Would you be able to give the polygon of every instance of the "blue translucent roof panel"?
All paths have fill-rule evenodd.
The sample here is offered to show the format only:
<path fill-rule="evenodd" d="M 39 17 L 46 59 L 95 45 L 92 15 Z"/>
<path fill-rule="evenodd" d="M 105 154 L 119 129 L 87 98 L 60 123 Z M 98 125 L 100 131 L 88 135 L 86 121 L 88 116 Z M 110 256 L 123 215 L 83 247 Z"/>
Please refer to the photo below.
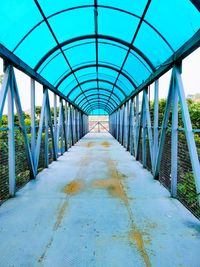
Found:
<path fill-rule="evenodd" d="M 92 0 L 75 0 L 71 1 L 61 0 L 55 2 L 55 0 L 48 0 L 48 3 L 47 0 L 41 0 L 37 1 L 39 2 L 47 17 L 58 12 L 62 12 L 63 10 L 72 9 L 75 7 L 83 6 L 88 5 L 93 5 L 94 3 L 94 1 Z"/>
<path fill-rule="evenodd" d="M 99 53 L 99 58 L 98 58 L 100 63 L 107 62 L 108 62 L 114 65 L 121 66 L 125 56 L 127 52 L 127 50 L 119 49 L 118 47 L 107 44 L 99 43 L 98 47 Z"/>
<path fill-rule="evenodd" d="M 94 27 L 93 23 L 94 21 L 93 8 L 88 8 L 86 9 L 81 9 L 71 10 L 67 12 L 60 13 L 57 15 L 50 18 L 49 19 L 50 26 L 51 26 L 59 42 L 63 42 L 69 39 L 73 38 L 77 36 L 93 33 L 94 31 Z"/>
<path fill-rule="evenodd" d="M 168 1 L 153 0 L 149 8 L 145 17 L 146 20 L 151 22 L 151 23 L 158 31 L 162 33 L 162 34 L 173 48 L 175 51 L 185 42 L 196 32 L 197 32 L 200 26 L 200 13 L 193 5 L 190 0 L 166 0 Z"/>
<path fill-rule="evenodd" d="M 159 35 L 151 28 L 146 24 L 144 22 L 140 28 L 140 30 L 136 38 L 135 42 L 135 46 L 143 52 L 147 57 L 154 65 L 154 66 L 158 66 L 159 65 L 172 55 L 173 53 L 169 47 Z"/>
<path fill-rule="evenodd" d="M 45 66 L 43 68 L 40 72 L 41 75 L 43 75 L 43 77 L 49 81 L 51 82 L 49 83 L 55 84 L 55 83 L 61 76 L 66 70 L 67 69 L 69 69 L 69 66 L 61 53 L 55 57 L 51 60 L 51 62 Z M 55 70 L 55 66 L 57 66 L 56 68 Z"/>
<path fill-rule="evenodd" d="M 85 65 L 86 63 L 95 62 L 95 45 L 94 43 L 91 43 L 87 44 L 81 45 L 77 47 L 74 47 L 66 51 L 65 50 L 65 54 L 67 58 L 70 62 L 71 66 L 73 67 L 81 65 Z"/>
<path fill-rule="evenodd" d="M 33 68 L 41 58 L 46 52 L 47 51 L 53 48 L 56 44 L 56 43 L 49 30 L 46 24 L 44 22 L 38 26 L 32 33 L 28 35 L 26 39 L 19 45 L 15 51 L 15 54 Z"/>
<path fill-rule="evenodd" d="M 141 0 L 136 3 L 138 4 L 133 3 L 133 1 L 131 0 L 114 0 L 116 1 L 110 0 L 98 0 L 98 4 L 101 5 L 109 6 L 120 9 L 130 12 L 136 15 L 141 16 L 147 3 L 147 0 Z"/>
<path fill-rule="evenodd" d="M 91 94 L 90 90 L 97 95 L 98 102 L 94 101 L 90 105 L 90 109 L 99 110 L 100 99 L 102 109 L 106 109 L 105 98 L 111 91 L 111 102 L 122 100 L 129 95 L 158 69 L 164 65 L 169 59 L 173 59 L 174 53 L 200 30 L 200 13 L 191 0 L 170 0 L 166 1 L 154 0 L 149 1 L 145 0 L 136 1 L 128 0 L 100 0 L 96 2 L 91 0 L 62 0 L 58 1 L 50 0 L 20 0 L 7 0 L 1 2 L 0 31 L 0 38 L 1 46 L 6 48 L 30 67 L 34 71 L 40 75 L 72 101 L 77 97 L 88 102 L 87 95 Z M 102 95 L 98 92 L 102 86 Z"/>
<path fill-rule="evenodd" d="M 99 33 L 102 34 L 116 37 L 124 40 L 130 43 L 132 39 L 135 31 L 137 28 L 139 21 L 139 19 L 130 15 L 115 10 L 111 10 L 106 8 L 99 8 L 98 18 L 99 22 Z M 112 19 L 109 18 L 112 16 Z"/>
<path fill-rule="evenodd" d="M 15 1 L 7 0 L 5 1 L 1 1 L 1 5 L 0 12 L 1 10 L 0 23 L 1 27 L 0 42 L 12 51 L 16 46 L 18 43 L 24 36 L 28 32 L 39 22 L 43 19 L 40 13 L 35 6 L 35 5 L 34 1 L 30 0 L 25 0 Z"/>

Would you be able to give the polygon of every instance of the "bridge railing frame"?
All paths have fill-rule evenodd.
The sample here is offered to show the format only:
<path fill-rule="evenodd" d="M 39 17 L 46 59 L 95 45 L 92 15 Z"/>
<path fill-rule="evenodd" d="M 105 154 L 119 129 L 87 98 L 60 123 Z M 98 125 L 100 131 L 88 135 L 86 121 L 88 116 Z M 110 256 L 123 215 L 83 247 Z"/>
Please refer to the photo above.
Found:
<path fill-rule="evenodd" d="M 27 130 L 25 123 L 18 87 L 13 66 L 6 62 L 4 62 L 4 76 L 2 85 L 0 91 L 0 123 L 2 118 L 6 99 L 7 97 L 8 115 L 8 152 L 9 157 L 8 161 L 9 177 L 9 192 L 10 196 L 14 196 L 16 192 L 16 185 L 15 138 L 14 132 L 15 128 L 14 121 L 14 104 L 16 108 L 19 121 L 19 128 L 22 134 L 27 158 L 30 171 L 30 178 L 35 179 L 38 172 L 38 163 L 41 150 L 41 143 L 43 131 L 45 134 L 45 167 L 48 168 L 49 164 L 49 130 L 52 138 L 52 146 L 53 160 L 57 160 L 59 156 L 65 152 L 88 132 L 88 122 L 87 115 L 60 96 L 54 92 L 54 113 L 52 117 L 49 96 L 49 90 L 44 84 L 43 89 L 43 98 L 38 132 L 36 135 L 36 116 L 35 93 L 35 80 L 30 77 L 30 93 L 31 99 L 30 103 L 31 107 L 31 140 L 28 139 Z M 59 97 L 59 114 L 57 118 L 57 97 Z"/>
<path fill-rule="evenodd" d="M 194 135 L 194 129 L 193 129 L 187 104 L 181 75 L 182 71 L 182 62 L 173 66 L 166 104 L 165 111 L 163 115 L 160 137 L 160 139 L 158 133 L 159 128 L 158 125 L 159 81 L 155 80 L 154 93 L 154 103 L 153 126 L 152 128 L 149 105 L 148 87 L 144 88 L 141 107 L 141 111 L 139 113 L 139 93 L 133 96 L 113 113 L 110 116 L 110 133 L 138 160 L 138 155 L 139 141 L 142 133 L 142 159 L 143 167 L 146 168 L 146 150 L 147 146 L 146 137 L 146 131 L 148 134 L 150 155 L 152 168 L 152 172 L 154 179 L 158 179 L 160 170 L 161 158 L 162 158 L 168 122 L 171 108 L 172 114 L 171 139 L 171 187 L 170 191 L 172 197 L 176 198 L 177 194 L 177 175 L 178 141 L 178 131 L 180 130 L 178 127 L 178 104 L 179 102 L 182 113 L 182 118 L 184 125 L 184 129 L 182 129 L 185 133 L 188 148 L 195 182 L 197 198 L 200 205 L 200 165 Z"/>

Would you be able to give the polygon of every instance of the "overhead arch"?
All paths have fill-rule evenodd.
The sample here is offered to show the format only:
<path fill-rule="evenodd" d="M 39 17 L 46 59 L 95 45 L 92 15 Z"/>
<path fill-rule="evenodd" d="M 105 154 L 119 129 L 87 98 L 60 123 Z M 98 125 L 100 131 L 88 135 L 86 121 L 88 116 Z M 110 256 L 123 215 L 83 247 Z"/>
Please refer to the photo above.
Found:
<path fill-rule="evenodd" d="M 46 17 L 47 20 L 62 13 L 67 12 L 78 9 L 85 8 L 92 8 L 90 7 L 97 8 L 103 8 L 112 10 L 124 13 L 128 15 L 130 15 L 139 19 L 141 19 L 141 17 L 134 13 L 123 9 L 111 6 L 105 5 L 100 5 L 96 4 L 98 5 L 87 5 L 77 6 L 65 9 L 62 10 L 54 13 Z M 150 28 L 158 34 L 163 41 L 167 44 L 170 49 L 174 52 L 174 50 L 170 44 L 167 40 L 158 29 L 157 29 L 149 22 L 145 19 L 143 17 L 143 22 L 147 24 Z M 26 38 L 39 26 L 44 22 L 46 21 L 43 19 L 31 28 L 22 38 L 18 43 L 13 50 L 14 53 L 15 51 Z M 197 6 L 195 0 L 190 0 L 193 2 L 195 2 L 196 7 Z M 199 8 L 199 3 L 198 5 L 198 10 Z"/>
<path fill-rule="evenodd" d="M 102 79 L 88 79 L 90 80 L 86 80 L 82 82 L 80 82 L 80 85 L 83 85 L 87 83 L 94 82 L 104 82 L 113 86 L 114 86 L 115 85 L 115 87 L 118 91 L 119 90 L 124 96 L 125 98 L 127 95 L 123 89 L 122 91 L 122 88 L 116 84 L 117 85 L 114 84 L 115 83 L 108 80 Z M 76 90 L 79 86 L 78 84 L 72 88 L 67 95 L 67 97 L 70 97 L 71 93 L 73 93 L 75 89 Z M 62 92 L 64 92 L 63 90 Z"/>
<path fill-rule="evenodd" d="M 25 1 L 19 5 L 17 0 L 12 0 L 12 9 L 7 1 L 2 1 L 1 6 L 3 11 L 0 17 L 1 25 L 6 21 L 5 27 L 0 27 L 0 56 L 15 67 L 24 72 L 60 96 L 76 106 L 72 99 L 80 102 L 83 97 L 77 96 L 81 91 L 86 99 L 84 91 L 93 88 L 104 88 L 112 91 L 107 102 L 119 101 L 112 93 L 116 94 L 121 100 L 120 105 L 164 74 L 175 64 L 180 62 L 199 46 L 199 38 L 200 20 L 199 5 L 197 0 L 165 1 L 150 0 L 146 1 L 139 1 L 132 5 L 131 0 L 123 1 L 111 1 L 109 6 L 106 1 L 90 2 L 78 1 L 60 1 L 55 5 L 43 0 Z M 98 99 L 106 97 L 98 93 L 107 94 L 109 92 L 96 90 Z M 100 78 L 113 83 L 108 85 L 99 81 Z M 81 84 L 87 80 L 97 80 L 93 83 Z M 81 77 L 92 72 L 96 75 Z M 92 94 L 96 91 L 87 91 L 87 94 Z M 108 73 L 112 78 L 106 77 Z M 126 95 L 121 94 L 122 90 Z M 60 83 L 59 87 L 55 86 Z M 7 16 L 9 13 L 9 21 Z"/>
<path fill-rule="evenodd" d="M 102 99 L 104 98 L 98 99 L 98 97 L 95 98 L 91 99 L 90 98 L 90 102 L 86 102 L 82 105 L 79 107 L 84 110 L 85 106 L 90 105 L 95 101 L 98 103 L 99 103 L 99 105 L 102 103 L 107 104 L 111 109 L 111 110 L 115 108 L 115 106 L 111 103 L 109 102 L 108 104 L 107 99 Z"/>
<path fill-rule="evenodd" d="M 101 34 L 95 35 L 97 34 L 88 34 L 90 35 L 79 36 L 65 41 L 56 46 L 46 53 L 39 61 L 35 66 L 34 69 L 36 72 L 39 68 L 48 57 L 49 57 L 56 51 L 62 47 L 70 44 L 74 42 L 77 42 L 82 40 L 93 39 L 100 39 L 109 40 L 114 42 L 119 43 L 134 51 L 136 53 L 145 61 L 152 71 L 156 70 L 155 69 L 155 67 L 153 64 L 146 55 L 144 55 L 142 51 L 141 51 L 137 48 L 131 44 L 121 39 L 111 36 Z"/>
<path fill-rule="evenodd" d="M 109 65 L 101 64 L 89 64 L 87 65 L 82 66 L 75 68 L 77 69 L 74 69 L 68 73 L 60 80 L 56 86 L 57 89 L 60 85 L 61 85 L 63 81 L 67 79 L 68 77 L 72 75 L 76 72 L 80 70 L 96 67 L 98 67 L 110 69 L 118 73 L 119 73 L 127 79 L 135 89 L 138 86 L 133 81 L 125 72 L 121 71 L 115 67 Z"/>
<path fill-rule="evenodd" d="M 105 101 L 103 102 L 108 103 L 106 102 L 108 99 L 108 97 L 103 96 L 102 95 L 100 99 L 96 94 L 96 97 L 94 97 L 90 98 L 88 102 L 86 101 L 80 105 L 79 106 L 79 107 L 84 108 L 85 104 L 89 103 L 88 104 L 92 102 L 90 101 L 97 100 L 100 104 L 101 101 Z M 117 105 L 112 102 L 111 103 L 110 101 L 108 105 L 112 108 L 116 108 Z"/>
<path fill-rule="evenodd" d="M 87 92 L 100 90 L 101 91 L 105 91 L 111 93 L 111 91 L 107 89 L 99 87 L 100 88 L 91 88 L 83 91 L 86 93 Z M 73 100 L 74 104 L 78 98 L 83 94 L 81 93 L 79 93 Z M 117 98 L 120 103 L 121 101 L 121 100 L 118 96 L 117 94 L 113 93 L 111 94 L 113 95 Z"/>
<path fill-rule="evenodd" d="M 61 54 L 61 52 L 59 52 L 54 55 L 55 56 L 50 56 L 42 63 L 38 69 L 39 73 L 41 73 L 48 65 L 53 60 Z M 82 46 L 90 44 L 95 44 L 95 40 L 91 41 L 89 41 L 81 43 L 75 44 L 71 46 L 64 48 L 63 49 L 64 52 L 67 52 L 68 50 L 76 48 Z M 130 55 L 134 56 L 149 72 L 151 72 L 153 71 L 148 64 L 144 64 L 145 61 L 143 62 L 138 55 L 139 54 L 133 53 L 133 50 L 131 50 L 130 53 Z M 127 51 L 124 46 L 120 45 L 117 43 L 111 43 L 104 41 L 99 41 L 98 39 L 98 43 L 101 44 L 109 45 L 110 46 L 120 48 L 118 49 L 123 50 Z M 44 62 L 46 62 L 43 67 L 42 66 Z M 39 68 L 42 67 L 41 69 Z"/>
<path fill-rule="evenodd" d="M 105 106 L 106 105 L 101 105 L 101 106 L 99 109 L 99 105 L 92 105 L 92 109 L 91 107 L 88 107 L 85 111 L 89 116 L 91 112 L 95 110 L 101 109 L 102 110 L 103 110 L 108 114 L 112 112 L 112 111 Z"/>
<path fill-rule="evenodd" d="M 88 113 L 88 110 L 92 110 L 94 107 L 96 110 L 97 107 L 101 109 L 103 108 L 105 110 L 109 113 L 111 113 L 113 109 L 112 109 L 108 106 L 106 104 L 102 103 L 99 105 L 100 104 L 96 101 L 97 102 L 93 102 L 92 105 L 92 106 L 87 105 L 84 110 L 84 111 Z"/>
<path fill-rule="evenodd" d="M 87 97 L 89 100 L 91 96 L 96 96 L 98 99 L 102 97 L 105 97 L 109 99 L 110 96 L 99 92 L 98 94 L 91 94 L 87 95 Z M 87 101 L 87 99 L 83 97 L 81 100 L 80 99 L 78 103 L 77 101 L 77 105 L 80 105 L 83 101 Z M 120 105 L 119 104 L 121 101 L 116 102 L 113 98 L 110 98 L 111 102 L 112 100 L 116 105 Z"/>
<path fill-rule="evenodd" d="M 83 85 L 87 83 L 94 82 L 99 82 L 97 81 L 101 82 L 104 82 L 109 84 L 113 86 L 115 85 L 115 88 L 119 90 L 124 96 L 125 98 L 127 95 L 122 88 L 117 85 L 116 85 L 112 82 L 108 80 L 102 79 L 89 79 L 91 80 L 87 80 L 79 83 L 81 84 L 79 85 Z M 67 97 L 70 97 L 71 93 L 77 88 L 80 86 L 78 85 L 75 86 L 71 89 L 67 95 Z"/>
<path fill-rule="evenodd" d="M 111 110 L 105 105 L 101 105 L 100 109 L 98 104 L 94 104 L 93 106 L 92 104 L 92 108 L 90 107 L 88 107 L 85 111 L 88 115 L 93 111 L 95 110 L 102 109 L 108 113 L 109 114 L 113 111 Z"/>

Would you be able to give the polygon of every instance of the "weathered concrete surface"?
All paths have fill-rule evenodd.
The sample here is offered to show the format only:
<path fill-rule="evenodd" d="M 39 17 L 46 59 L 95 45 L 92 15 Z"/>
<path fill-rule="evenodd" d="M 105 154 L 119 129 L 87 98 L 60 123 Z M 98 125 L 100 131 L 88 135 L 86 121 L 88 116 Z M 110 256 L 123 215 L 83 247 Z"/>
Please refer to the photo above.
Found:
<path fill-rule="evenodd" d="M 39 174 L 37 179 L 29 183 L 21 190 L 17 194 L 16 198 L 9 200 L 0 207 L 0 267 L 14 266 L 19 267 L 36 266 L 59 267 L 132 267 L 148 266 L 163 267 L 200 267 L 200 222 L 176 200 L 171 199 L 168 192 L 158 181 L 154 181 L 150 173 L 142 168 L 142 166 L 131 157 L 129 153 L 108 134 L 89 134 L 80 141 L 67 153 L 45 170 Z"/>

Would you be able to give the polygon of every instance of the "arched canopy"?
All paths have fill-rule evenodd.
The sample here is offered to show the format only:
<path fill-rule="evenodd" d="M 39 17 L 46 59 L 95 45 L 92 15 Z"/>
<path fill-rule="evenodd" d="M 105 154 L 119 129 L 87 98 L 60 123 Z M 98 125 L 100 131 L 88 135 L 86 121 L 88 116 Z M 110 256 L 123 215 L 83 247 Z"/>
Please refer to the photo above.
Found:
<path fill-rule="evenodd" d="M 57 91 L 63 94 L 85 111 L 90 112 L 104 110 L 109 114 L 116 107 L 129 95 L 161 67 L 199 30 L 200 26 L 199 0 L 170 0 L 166 1 L 154 0 L 143 0 L 139 1 L 125 0 L 93 0 L 60 1 L 48 0 L 7 0 L 1 2 L 0 31 L 0 40 L 1 44 L 24 62 L 34 71 L 55 87 Z"/>

